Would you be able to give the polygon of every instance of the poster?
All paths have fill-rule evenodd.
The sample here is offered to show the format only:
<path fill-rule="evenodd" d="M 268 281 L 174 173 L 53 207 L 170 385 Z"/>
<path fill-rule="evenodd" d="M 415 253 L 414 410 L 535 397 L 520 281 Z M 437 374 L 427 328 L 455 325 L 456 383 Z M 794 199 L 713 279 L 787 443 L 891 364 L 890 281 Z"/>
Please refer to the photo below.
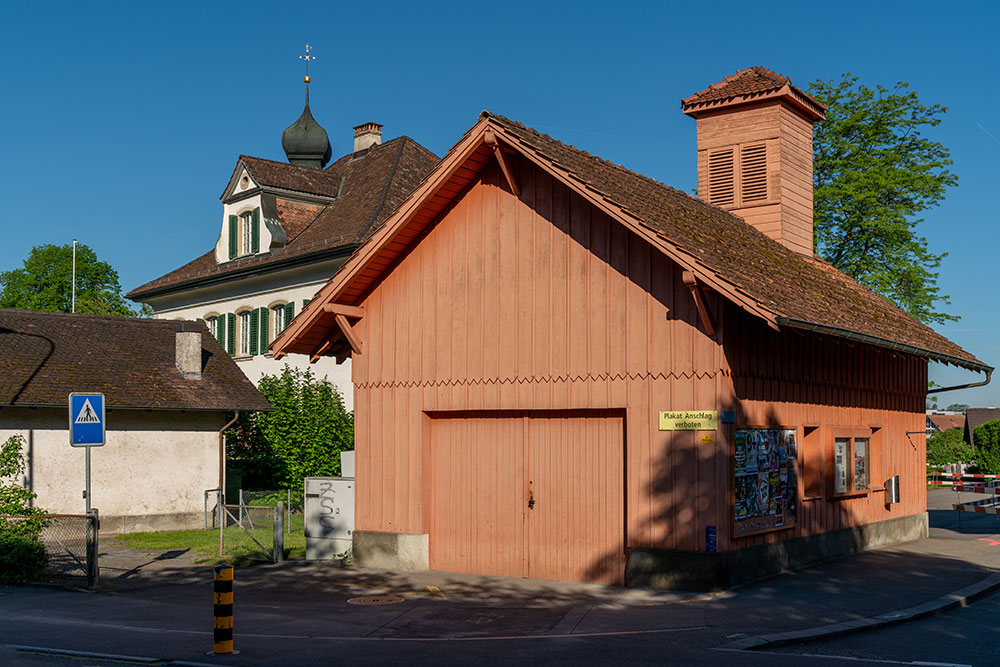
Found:
<path fill-rule="evenodd" d="M 797 457 L 796 433 L 794 429 L 763 429 L 745 428 L 737 430 L 734 439 L 734 497 L 733 516 L 736 536 L 793 526 L 796 512 L 797 478 L 795 469 Z"/>

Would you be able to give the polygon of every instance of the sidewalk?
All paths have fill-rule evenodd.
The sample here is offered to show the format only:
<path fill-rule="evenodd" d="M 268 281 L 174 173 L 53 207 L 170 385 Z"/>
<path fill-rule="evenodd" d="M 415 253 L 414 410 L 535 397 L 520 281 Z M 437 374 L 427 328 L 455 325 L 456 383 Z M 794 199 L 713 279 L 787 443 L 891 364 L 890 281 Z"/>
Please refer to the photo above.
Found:
<path fill-rule="evenodd" d="M 932 538 L 842 558 L 713 594 L 675 593 L 580 584 L 430 572 L 399 573 L 333 566 L 323 562 L 294 562 L 237 569 L 235 591 L 235 637 L 240 656 L 211 656 L 211 664 L 284 664 L 278 656 L 324 656 L 334 647 L 358 657 L 385 658 L 402 642 L 434 656 L 433 645 L 462 645 L 471 650 L 498 643 L 510 646 L 560 640 L 620 636 L 684 642 L 686 649 L 751 648 L 772 642 L 795 641 L 819 631 L 838 632 L 879 622 L 899 622 L 915 611 L 932 611 L 948 595 L 973 596 L 1000 589 L 999 521 L 973 526 L 963 517 L 963 526 L 974 531 L 959 533 L 946 527 L 945 510 L 932 509 Z M 194 564 L 191 554 L 133 552 L 109 542 L 102 564 L 102 594 L 85 594 L 37 588 L 0 589 L 0 627 L 4 627 L 3 643 L 207 662 L 204 652 L 211 647 L 212 567 Z M 928 493 L 931 507 L 950 507 L 951 497 Z"/>

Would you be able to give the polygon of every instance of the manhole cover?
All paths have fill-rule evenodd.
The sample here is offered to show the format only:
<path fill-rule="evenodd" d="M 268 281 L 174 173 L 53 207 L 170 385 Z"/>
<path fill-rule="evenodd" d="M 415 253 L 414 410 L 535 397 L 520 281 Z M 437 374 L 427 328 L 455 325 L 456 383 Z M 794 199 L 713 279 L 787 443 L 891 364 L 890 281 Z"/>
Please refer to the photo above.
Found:
<path fill-rule="evenodd" d="M 352 598 L 347 601 L 349 604 L 360 605 L 389 605 L 401 603 L 405 601 L 404 598 L 398 596 L 384 595 L 376 595 L 372 596 L 365 596 Z"/>

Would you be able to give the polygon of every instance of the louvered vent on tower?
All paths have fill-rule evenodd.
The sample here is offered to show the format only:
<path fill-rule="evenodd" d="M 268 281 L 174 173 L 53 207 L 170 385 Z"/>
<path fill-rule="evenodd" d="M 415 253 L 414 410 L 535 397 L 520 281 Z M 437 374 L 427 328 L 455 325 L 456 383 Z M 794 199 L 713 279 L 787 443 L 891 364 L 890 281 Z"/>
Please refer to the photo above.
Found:
<path fill-rule="evenodd" d="M 730 148 L 711 152 L 709 156 L 709 202 L 721 206 L 734 205 L 736 192 L 735 183 L 735 173 L 734 148 Z"/>
<path fill-rule="evenodd" d="M 740 187 L 741 203 L 745 205 L 753 202 L 766 201 L 768 197 L 767 186 L 766 155 L 766 145 L 764 143 L 742 146 L 740 154 Z"/>

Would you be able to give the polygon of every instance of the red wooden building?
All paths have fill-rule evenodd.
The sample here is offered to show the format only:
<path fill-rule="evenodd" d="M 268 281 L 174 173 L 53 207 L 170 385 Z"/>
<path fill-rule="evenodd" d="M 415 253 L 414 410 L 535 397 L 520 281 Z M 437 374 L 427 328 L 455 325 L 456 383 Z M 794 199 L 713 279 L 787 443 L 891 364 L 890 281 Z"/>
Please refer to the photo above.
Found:
<path fill-rule="evenodd" d="M 683 101 L 683 111 L 697 119 L 699 191 L 704 201 L 574 148 L 499 115 L 485 112 L 403 204 L 324 287 L 272 346 L 276 357 L 290 353 L 352 357 L 356 407 L 357 499 L 355 558 L 364 565 L 675 587 L 720 587 L 783 567 L 926 534 L 924 409 L 929 359 L 987 373 L 990 367 L 812 255 L 812 123 L 823 119 L 824 108 L 780 75 L 753 67 Z M 887 504 L 883 481 L 897 474 L 901 481 L 900 503 Z"/>

